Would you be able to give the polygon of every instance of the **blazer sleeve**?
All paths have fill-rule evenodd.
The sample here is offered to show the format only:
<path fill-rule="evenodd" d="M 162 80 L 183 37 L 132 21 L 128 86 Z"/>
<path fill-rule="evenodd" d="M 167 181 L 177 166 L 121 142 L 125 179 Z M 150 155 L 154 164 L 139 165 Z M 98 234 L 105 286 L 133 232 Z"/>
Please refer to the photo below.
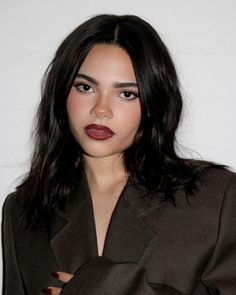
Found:
<path fill-rule="evenodd" d="M 229 295 L 236 294 L 236 178 L 235 173 L 229 182 L 229 183 L 225 192 L 223 203 L 222 203 L 217 240 L 212 254 L 210 259 L 203 273 L 202 278 L 203 283 L 209 288 L 209 292 L 211 289 L 213 295 L 216 289 L 220 295 Z"/>
<path fill-rule="evenodd" d="M 117 263 L 105 257 L 95 257 L 85 264 L 76 272 L 74 276 L 64 287 L 60 295 L 95 295 L 99 294 L 108 295 L 112 294 L 115 295 L 156 295 L 181 295 L 181 293 L 175 289 L 165 285 L 153 284 L 149 284 L 146 279 L 146 274 L 144 268 L 137 264 L 133 263 Z"/>
<path fill-rule="evenodd" d="M 24 288 L 21 276 L 18 265 L 16 251 L 15 247 L 14 234 L 12 215 L 13 215 L 12 204 L 14 200 L 10 194 L 6 199 L 3 206 L 2 215 L 2 235 L 3 257 L 3 284 L 2 295 L 10 295 L 14 294 L 21 295 L 25 295 Z"/>

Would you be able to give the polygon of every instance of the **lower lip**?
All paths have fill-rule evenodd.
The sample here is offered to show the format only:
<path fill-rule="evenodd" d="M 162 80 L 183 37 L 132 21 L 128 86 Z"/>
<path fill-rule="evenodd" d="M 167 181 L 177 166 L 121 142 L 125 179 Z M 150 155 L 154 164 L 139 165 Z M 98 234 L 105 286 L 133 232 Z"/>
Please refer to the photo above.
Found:
<path fill-rule="evenodd" d="M 102 130 L 94 129 L 85 129 L 86 134 L 91 138 L 95 140 L 105 140 L 110 138 L 115 134 L 107 132 L 106 132 Z"/>

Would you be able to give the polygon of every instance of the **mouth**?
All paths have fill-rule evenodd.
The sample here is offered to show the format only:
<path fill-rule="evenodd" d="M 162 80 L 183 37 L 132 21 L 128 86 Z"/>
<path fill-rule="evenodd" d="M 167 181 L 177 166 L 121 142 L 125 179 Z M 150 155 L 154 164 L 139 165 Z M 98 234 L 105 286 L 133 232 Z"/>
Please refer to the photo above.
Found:
<path fill-rule="evenodd" d="M 115 134 L 112 130 L 105 126 L 103 125 L 91 124 L 85 127 L 85 133 L 91 138 L 97 140 L 105 140 L 110 138 Z"/>

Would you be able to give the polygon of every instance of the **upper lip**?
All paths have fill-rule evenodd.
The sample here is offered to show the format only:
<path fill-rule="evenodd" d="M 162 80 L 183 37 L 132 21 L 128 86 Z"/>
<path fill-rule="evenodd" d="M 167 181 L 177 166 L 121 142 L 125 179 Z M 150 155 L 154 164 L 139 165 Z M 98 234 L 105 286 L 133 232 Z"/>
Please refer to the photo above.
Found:
<path fill-rule="evenodd" d="M 107 133 L 115 134 L 114 133 L 110 128 L 106 127 L 108 126 L 93 124 L 89 124 L 91 125 L 88 125 L 84 128 L 87 130 L 92 129 L 100 131 L 99 130 L 106 132 Z"/>

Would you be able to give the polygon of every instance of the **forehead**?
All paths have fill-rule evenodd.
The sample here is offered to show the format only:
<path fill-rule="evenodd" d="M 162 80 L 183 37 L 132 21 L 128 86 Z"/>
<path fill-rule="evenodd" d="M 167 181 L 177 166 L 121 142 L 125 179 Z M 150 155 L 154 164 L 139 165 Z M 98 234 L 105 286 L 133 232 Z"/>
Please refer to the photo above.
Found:
<path fill-rule="evenodd" d="M 124 79 L 132 80 L 136 81 L 134 70 L 131 59 L 127 52 L 122 48 L 115 45 L 97 44 L 90 50 L 80 68 L 79 73 L 81 73 L 89 75 L 93 75 L 97 78 L 106 76 L 108 78 L 114 76 L 118 78 L 123 76 Z"/>

